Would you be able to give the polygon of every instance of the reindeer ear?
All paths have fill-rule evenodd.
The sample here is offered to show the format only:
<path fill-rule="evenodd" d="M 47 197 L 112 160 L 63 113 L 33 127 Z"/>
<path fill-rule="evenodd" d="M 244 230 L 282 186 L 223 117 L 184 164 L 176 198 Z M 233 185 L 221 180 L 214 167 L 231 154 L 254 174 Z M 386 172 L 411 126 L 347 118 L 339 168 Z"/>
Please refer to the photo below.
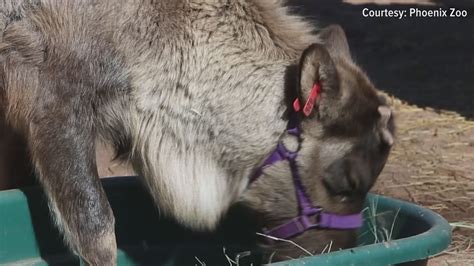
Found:
<path fill-rule="evenodd" d="M 392 115 L 392 110 L 387 106 L 383 106 L 383 105 L 378 107 L 378 111 L 380 116 L 380 118 L 381 136 L 382 139 L 387 145 L 392 146 L 394 142 L 394 139 L 392 133 L 390 132 L 389 125 L 389 121 Z"/>
<path fill-rule="evenodd" d="M 350 59 L 351 58 L 349 45 L 344 31 L 341 26 L 337 25 L 331 25 L 321 30 L 318 35 L 331 55 L 331 56 L 336 57 L 342 57 Z"/>
<path fill-rule="evenodd" d="M 327 49 L 322 44 L 311 44 L 302 54 L 299 66 L 299 100 L 302 105 L 303 111 L 307 117 L 312 112 L 307 112 L 304 108 L 308 106 L 308 102 L 312 109 L 312 106 L 317 99 L 312 99 L 310 95 L 314 95 L 315 86 L 319 86 L 319 99 L 324 95 L 338 95 L 338 79 L 336 69 L 333 61 Z"/>

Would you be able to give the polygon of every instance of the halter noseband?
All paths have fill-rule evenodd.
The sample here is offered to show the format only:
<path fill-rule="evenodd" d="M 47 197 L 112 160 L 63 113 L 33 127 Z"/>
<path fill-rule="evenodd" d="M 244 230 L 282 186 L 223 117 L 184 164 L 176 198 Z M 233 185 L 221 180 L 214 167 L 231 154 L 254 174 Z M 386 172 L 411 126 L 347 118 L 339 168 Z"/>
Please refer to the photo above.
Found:
<path fill-rule="evenodd" d="M 298 216 L 283 224 L 265 231 L 265 234 L 274 237 L 284 239 L 288 239 L 315 228 L 321 228 L 341 230 L 357 229 L 362 226 L 362 217 L 361 213 L 346 215 L 340 215 L 325 211 L 320 207 L 314 207 L 306 193 L 300 177 L 297 164 L 296 159 L 300 150 L 302 141 L 299 121 L 294 114 L 288 122 L 287 131 L 288 134 L 296 137 L 298 141 L 298 147 L 296 151 L 291 151 L 287 149 L 281 140 L 278 143 L 276 148 L 260 166 L 255 171 L 250 179 L 250 183 L 254 182 L 258 177 L 262 175 L 264 169 L 280 161 L 288 160 L 291 171 L 297 199 L 299 211 L 299 216 Z M 312 110 L 317 96 L 320 90 L 320 86 L 318 82 L 313 88 L 307 102 L 302 111 L 298 99 L 295 100 L 293 105 L 295 112 L 303 111 L 304 115 L 308 116 Z"/>

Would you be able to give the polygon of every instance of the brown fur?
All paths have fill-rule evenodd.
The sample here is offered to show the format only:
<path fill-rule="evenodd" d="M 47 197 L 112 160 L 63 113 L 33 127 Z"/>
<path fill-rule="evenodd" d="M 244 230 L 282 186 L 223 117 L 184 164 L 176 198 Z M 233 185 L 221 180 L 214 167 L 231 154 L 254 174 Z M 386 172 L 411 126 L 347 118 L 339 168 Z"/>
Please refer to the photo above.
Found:
<path fill-rule="evenodd" d="M 278 0 L 191 0 L 138 1 L 126 0 L 106 1 L 84 0 L 9 0 L 0 2 L 0 25 L 3 31 L 0 38 L 0 86 L 8 123 L 25 135 L 36 172 L 49 198 L 51 210 L 70 247 L 90 265 L 115 265 L 116 250 L 113 215 L 98 178 L 95 157 L 95 141 L 98 137 L 114 144 L 121 157 L 131 160 L 162 212 L 197 230 L 212 230 L 231 205 L 240 200 L 260 213 L 263 227 L 276 224 L 296 215 L 294 189 L 284 164 L 272 168 L 247 190 L 248 177 L 282 137 L 287 142 L 293 141 L 284 134 L 289 103 L 297 96 L 304 100 L 312 83 L 320 81 L 324 87 L 316 111 L 302 122 L 304 140 L 298 161 L 304 182 L 314 203 L 337 213 L 359 212 L 363 199 L 382 168 L 390 148 L 386 140 L 393 132 L 391 115 L 379 108 L 385 104 L 367 78 L 350 60 L 347 42 L 340 28 L 330 28 L 321 33 L 321 40 L 312 33 L 312 28 L 300 18 L 289 15 Z M 321 243 L 334 239 L 336 248 L 354 244 L 354 232 L 323 230 L 296 238 L 315 250 L 322 249 Z M 273 247 L 283 255 L 297 256 L 299 251 L 283 243 Z"/>

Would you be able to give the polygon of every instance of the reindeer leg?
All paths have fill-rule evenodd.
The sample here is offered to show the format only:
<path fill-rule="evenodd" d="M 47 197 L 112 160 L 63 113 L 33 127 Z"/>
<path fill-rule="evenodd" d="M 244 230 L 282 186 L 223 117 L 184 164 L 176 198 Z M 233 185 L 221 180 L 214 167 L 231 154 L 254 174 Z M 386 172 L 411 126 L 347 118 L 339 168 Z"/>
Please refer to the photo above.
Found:
<path fill-rule="evenodd" d="M 114 230 L 114 217 L 98 176 L 95 157 L 95 138 L 91 113 L 86 106 L 91 103 L 80 104 L 76 103 L 67 105 L 59 101 L 55 101 L 37 111 L 29 130 L 29 145 L 34 165 L 47 195 L 49 200 L 50 208 L 54 214 L 57 225 L 62 232 L 69 247 L 83 259 L 86 265 L 116 265 L 116 242 Z"/>

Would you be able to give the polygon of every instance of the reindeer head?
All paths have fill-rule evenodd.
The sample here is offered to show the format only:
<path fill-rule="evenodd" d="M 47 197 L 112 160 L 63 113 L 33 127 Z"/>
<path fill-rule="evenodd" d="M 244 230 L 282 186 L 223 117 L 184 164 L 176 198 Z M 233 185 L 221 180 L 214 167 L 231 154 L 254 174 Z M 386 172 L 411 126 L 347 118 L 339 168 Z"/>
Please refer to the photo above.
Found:
<path fill-rule="evenodd" d="M 330 26 L 319 33 L 324 44 L 312 44 L 302 54 L 299 64 L 294 71 L 288 71 L 287 97 L 290 117 L 296 120 L 301 133 L 300 138 L 288 131 L 282 135 L 280 143 L 289 151 L 297 152 L 296 167 L 302 186 L 310 204 L 326 212 L 344 216 L 360 213 L 367 193 L 373 185 L 384 166 L 394 140 L 394 123 L 392 113 L 384 98 L 379 94 L 367 77 L 352 61 L 344 32 L 339 26 Z M 260 214 L 262 227 L 270 230 L 290 221 L 301 214 L 301 203 L 295 192 L 295 174 L 290 161 L 283 160 L 264 168 L 262 176 L 252 183 L 243 200 Z M 313 254 L 318 254 L 331 244 L 332 250 L 354 246 L 356 241 L 356 229 L 321 228 L 316 226 L 289 238 Z M 263 245 L 268 254 L 273 254 L 273 259 L 285 259 L 298 257 L 307 253 L 289 242 L 275 241 L 269 242 L 262 240 Z M 314 90 L 319 86 L 321 88 L 316 98 Z M 313 222 L 317 224 L 319 218 L 315 217 Z"/>

